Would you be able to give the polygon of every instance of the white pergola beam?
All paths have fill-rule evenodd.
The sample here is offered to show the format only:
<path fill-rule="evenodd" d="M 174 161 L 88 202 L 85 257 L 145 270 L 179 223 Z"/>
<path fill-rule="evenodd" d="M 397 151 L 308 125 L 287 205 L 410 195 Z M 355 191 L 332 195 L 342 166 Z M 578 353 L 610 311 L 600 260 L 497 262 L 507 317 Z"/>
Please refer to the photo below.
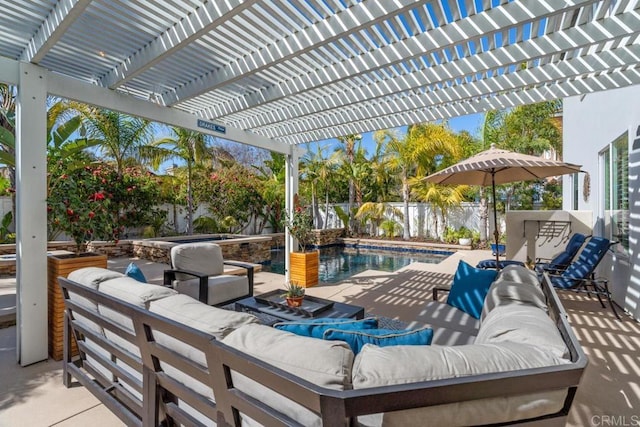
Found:
<path fill-rule="evenodd" d="M 582 79 L 557 83 L 549 86 L 502 94 L 472 102 L 464 102 L 445 105 L 431 109 L 423 108 L 389 116 L 379 116 L 371 119 L 354 122 L 347 125 L 332 126 L 318 131 L 295 133 L 277 139 L 291 143 L 303 143 L 323 140 L 355 132 L 365 132 L 445 119 L 493 110 L 507 108 L 550 100 L 591 93 L 603 90 L 615 89 L 640 83 L 640 69 L 632 68 L 623 71 L 613 70 L 605 74 Z"/>
<path fill-rule="evenodd" d="M 174 104 L 197 96 L 205 92 L 216 89 L 252 75 L 280 63 L 341 39 L 345 34 L 352 33 L 371 26 L 423 4 L 429 0 L 406 0 L 401 3 L 375 0 L 365 0 L 297 33 L 292 34 L 278 40 L 262 49 L 254 51 L 220 69 L 202 76 L 176 89 L 162 94 L 164 104 L 170 106 Z M 570 1 L 588 1 L 586 0 L 566 0 Z M 549 0 L 553 1 L 566 1 L 564 0 Z"/>
<path fill-rule="evenodd" d="M 0 56 L 0 82 L 16 86 L 19 81 L 19 62 Z"/>
<path fill-rule="evenodd" d="M 55 95 L 85 103 L 121 112 L 154 121 L 184 128 L 268 150 L 285 154 L 290 152 L 291 147 L 287 144 L 280 142 L 249 132 L 229 126 L 171 108 L 156 105 L 123 93 L 69 78 L 52 72 L 49 76 L 49 93 Z M 198 126 L 198 120 L 205 120 L 210 123 L 225 127 L 225 133 L 218 132 Z"/>
<path fill-rule="evenodd" d="M 243 114 L 239 120 L 231 116 L 225 118 L 228 122 L 243 129 L 257 129 L 264 126 L 274 125 L 280 122 L 298 119 L 305 115 L 309 115 L 383 98 L 392 95 L 441 83 L 503 67 L 507 67 L 540 58 L 553 47 L 558 53 L 588 47 L 594 44 L 616 40 L 626 37 L 632 32 L 640 32 L 640 15 L 634 12 L 624 15 L 611 17 L 597 23 L 590 23 L 546 36 L 522 42 L 446 63 L 436 67 L 430 67 L 405 75 L 399 75 L 387 80 L 383 86 L 373 83 L 363 86 L 345 90 L 337 84 L 332 86 L 333 91 L 327 95 L 320 90 L 307 93 L 313 101 L 308 101 L 301 95 L 289 95 L 300 102 L 292 103 L 290 107 L 279 107 L 275 105 L 267 114 L 257 111 L 249 115 Z M 493 79 L 487 78 L 473 84 L 477 86 L 484 86 Z M 221 117 L 221 111 L 206 111 L 212 116 Z M 265 105 L 260 105 L 261 111 Z"/>
<path fill-rule="evenodd" d="M 270 87 L 257 93 L 241 97 L 232 103 L 227 103 L 217 109 L 213 106 L 206 112 L 213 117 L 223 117 L 238 111 L 280 99 L 293 94 L 298 94 L 353 78 L 362 74 L 400 63 L 449 48 L 472 39 L 493 34 L 503 29 L 503 25 L 509 28 L 524 24 L 591 4 L 598 0 L 550 0 L 543 2 L 529 2 L 529 9 L 525 8 L 522 2 L 515 2 L 493 8 L 480 14 L 469 17 L 464 20 L 437 27 L 408 39 L 394 42 L 356 57 L 347 59 L 328 67 L 316 70 Z"/>
<path fill-rule="evenodd" d="M 20 61 L 36 63 L 40 62 L 51 48 L 58 42 L 68 29 L 82 14 L 92 1 L 90 0 L 59 0 L 51 12 L 47 17 L 30 41 L 20 57 Z"/>
<path fill-rule="evenodd" d="M 17 360 L 23 367 L 48 358 L 48 339 L 47 316 L 48 311 L 47 286 L 47 219 L 46 200 L 47 164 L 46 160 L 47 86 L 47 72 L 38 66 L 28 63 L 21 63 L 16 113 L 16 244 L 17 266 L 16 287 L 17 325 Z"/>
<path fill-rule="evenodd" d="M 601 52 L 583 57 L 579 57 L 559 63 L 551 63 L 538 67 L 518 71 L 471 83 L 466 83 L 418 94 L 407 93 L 396 97 L 389 104 L 383 100 L 357 104 L 355 108 L 340 110 L 340 114 L 328 116 L 325 123 L 319 124 L 320 115 L 311 115 L 287 122 L 285 126 L 266 126 L 254 130 L 277 138 L 306 131 L 319 130 L 327 126 L 332 127 L 368 119 L 373 111 L 379 115 L 391 115 L 421 108 L 427 109 L 455 102 L 462 102 L 492 96 L 492 94 L 508 91 L 515 92 L 531 87 L 552 84 L 558 81 L 574 79 L 593 73 L 606 72 L 610 69 L 637 65 L 640 61 L 640 45 L 636 44 L 631 46 Z"/>
<path fill-rule="evenodd" d="M 229 0 L 224 2 L 216 1 L 210 1 L 203 4 L 194 10 L 171 28 L 118 65 L 101 78 L 99 83 L 104 87 L 117 88 L 144 72 L 172 54 L 223 24 L 253 5 L 257 0 Z"/>

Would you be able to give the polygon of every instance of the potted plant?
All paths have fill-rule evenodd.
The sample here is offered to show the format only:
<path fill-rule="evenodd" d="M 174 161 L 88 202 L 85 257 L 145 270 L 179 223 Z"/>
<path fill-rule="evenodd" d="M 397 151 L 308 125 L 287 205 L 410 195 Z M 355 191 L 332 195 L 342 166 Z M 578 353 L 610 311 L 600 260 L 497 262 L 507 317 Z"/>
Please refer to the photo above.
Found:
<path fill-rule="evenodd" d="M 299 251 L 294 251 L 289 254 L 290 260 L 290 279 L 303 287 L 310 287 L 318 284 L 319 271 L 319 250 L 309 250 L 314 240 L 313 226 L 311 212 L 300 205 L 296 195 L 294 202 L 294 210 L 292 215 L 285 218 L 285 226 L 289 232 L 298 242 Z"/>
<path fill-rule="evenodd" d="M 464 226 L 463 226 L 458 229 L 457 233 L 458 239 L 458 244 L 464 246 L 470 246 L 472 243 L 473 232 L 471 230 Z"/>
<path fill-rule="evenodd" d="M 305 294 L 305 288 L 292 281 L 285 285 L 285 291 L 282 296 L 285 298 L 286 302 L 289 307 L 301 307 Z"/>

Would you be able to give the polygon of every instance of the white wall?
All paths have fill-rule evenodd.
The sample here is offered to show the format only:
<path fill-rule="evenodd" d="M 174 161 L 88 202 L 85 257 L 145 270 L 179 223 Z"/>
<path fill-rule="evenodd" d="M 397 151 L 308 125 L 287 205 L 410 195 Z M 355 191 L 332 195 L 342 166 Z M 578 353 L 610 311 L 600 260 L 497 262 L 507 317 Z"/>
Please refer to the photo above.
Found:
<path fill-rule="evenodd" d="M 591 194 L 587 202 L 583 198 L 583 178 L 579 182 L 579 210 L 593 210 L 593 225 L 598 233 L 603 220 L 599 213 L 599 202 L 601 181 L 598 169 L 598 153 L 627 130 L 629 134 L 629 154 L 630 251 L 628 255 L 619 250 L 606 256 L 598 273 L 609 278 L 615 301 L 629 311 L 636 319 L 640 319 L 640 197 L 638 192 L 640 187 L 640 146 L 633 152 L 633 142 L 637 137 L 637 129 L 640 124 L 640 86 L 632 86 L 627 88 L 594 93 L 582 97 L 573 97 L 564 99 L 563 137 L 563 160 L 583 165 L 583 169 L 589 172 L 591 180 Z M 563 190 L 563 206 L 565 210 L 571 209 L 572 199 L 571 185 L 566 185 Z"/>

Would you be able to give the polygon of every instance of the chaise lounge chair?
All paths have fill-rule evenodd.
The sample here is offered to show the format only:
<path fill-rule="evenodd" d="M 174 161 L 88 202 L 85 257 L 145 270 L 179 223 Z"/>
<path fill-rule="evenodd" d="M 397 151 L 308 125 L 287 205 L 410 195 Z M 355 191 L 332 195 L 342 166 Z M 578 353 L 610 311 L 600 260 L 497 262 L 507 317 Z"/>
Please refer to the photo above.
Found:
<path fill-rule="evenodd" d="M 539 273 L 546 270 L 552 274 L 558 274 L 562 272 L 567 268 L 582 246 L 588 237 L 580 233 L 575 233 L 568 242 L 564 250 L 551 259 L 536 258 L 535 270 Z M 505 260 L 497 262 L 494 258 L 480 261 L 477 265 L 477 268 L 488 269 L 503 269 L 509 265 L 519 265 L 524 266 L 524 262 L 513 260 Z"/>
<path fill-rule="evenodd" d="M 611 246 L 617 244 L 617 242 L 610 242 L 608 239 L 600 237 L 591 237 L 580 253 L 577 259 L 572 262 L 562 273 L 553 273 L 549 274 L 550 280 L 554 287 L 560 289 L 578 292 L 585 292 L 590 295 L 595 293 L 603 308 L 606 307 L 601 297 L 602 295 L 606 297 L 613 312 L 619 321 L 621 320 L 616 310 L 612 300 L 610 291 L 608 287 L 608 280 L 595 278 L 595 270 Z"/>

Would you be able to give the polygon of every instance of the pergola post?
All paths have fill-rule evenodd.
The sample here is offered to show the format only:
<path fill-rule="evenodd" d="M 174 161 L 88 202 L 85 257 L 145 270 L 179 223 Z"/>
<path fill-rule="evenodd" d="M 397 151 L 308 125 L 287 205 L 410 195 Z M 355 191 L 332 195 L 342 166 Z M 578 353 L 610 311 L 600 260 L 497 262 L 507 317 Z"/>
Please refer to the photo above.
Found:
<path fill-rule="evenodd" d="M 298 190 L 298 178 L 299 156 L 298 150 L 295 146 L 291 146 L 290 153 L 286 155 L 285 182 L 285 208 L 288 218 L 292 218 L 294 207 L 294 198 Z M 290 259 L 289 255 L 297 243 L 285 227 L 285 280 L 288 282 L 290 278 Z"/>
<path fill-rule="evenodd" d="M 18 93 L 16 108 L 16 184 L 17 190 L 16 221 L 17 288 L 16 293 L 17 315 L 17 360 L 23 366 L 47 359 L 48 349 L 47 316 L 47 226 L 46 203 L 46 129 L 47 71 L 35 65 L 21 62 L 19 66 Z"/>

